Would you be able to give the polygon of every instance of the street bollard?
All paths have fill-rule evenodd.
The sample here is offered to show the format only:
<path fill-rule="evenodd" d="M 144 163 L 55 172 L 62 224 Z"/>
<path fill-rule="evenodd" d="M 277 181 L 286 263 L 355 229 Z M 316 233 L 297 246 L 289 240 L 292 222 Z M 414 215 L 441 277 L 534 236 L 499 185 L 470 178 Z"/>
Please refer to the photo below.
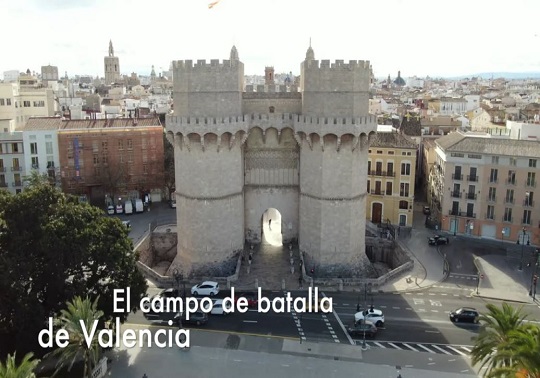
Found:
<path fill-rule="evenodd" d="M 290 270 L 291 270 L 291 274 L 294 274 L 294 267 L 295 266 L 291 265 Z"/>

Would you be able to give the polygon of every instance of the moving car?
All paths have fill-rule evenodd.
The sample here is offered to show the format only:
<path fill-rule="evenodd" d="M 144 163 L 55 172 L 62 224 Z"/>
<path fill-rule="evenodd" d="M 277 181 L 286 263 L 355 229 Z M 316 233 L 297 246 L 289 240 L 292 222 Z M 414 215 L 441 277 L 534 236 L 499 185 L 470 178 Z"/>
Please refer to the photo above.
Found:
<path fill-rule="evenodd" d="M 467 307 L 462 307 L 450 312 L 449 317 L 452 322 L 470 322 L 475 324 L 479 322 L 479 314 L 477 310 L 473 308 Z"/>
<path fill-rule="evenodd" d="M 370 309 L 358 312 L 354 315 L 355 323 L 357 323 L 361 321 L 368 321 L 373 323 L 377 327 L 383 327 L 384 325 L 384 316 L 382 311 L 378 309 L 374 309 L 372 306 Z"/>
<path fill-rule="evenodd" d="M 216 315 L 225 315 L 229 314 L 232 308 L 232 307 L 229 302 L 225 302 L 226 304 L 225 306 L 224 303 L 223 299 L 217 299 L 213 301 L 213 305 L 212 309 L 210 313 Z M 226 310 L 228 311 L 226 313 L 225 309 Z"/>
<path fill-rule="evenodd" d="M 430 207 L 428 206 L 424 206 L 423 209 L 423 213 L 426 215 L 430 215 L 431 213 Z"/>
<path fill-rule="evenodd" d="M 432 237 L 429 237 L 428 240 L 428 244 L 431 245 L 440 245 L 449 244 L 449 239 L 446 237 L 440 235 L 436 235 Z"/>
<path fill-rule="evenodd" d="M 370 321 L 358 321 L 360 322 L 355 322 L 352 326 L 348 327 L 348 333 L 352 336 L 363 336 L 365 331 L 366 338 L 367 337 L 369 337 L 374 338 L 378 331 L 377 327 Z"/>
<path fill-rule="evenodd" d="M 186 319 L 186 313 L 183 313 L 181 317 L 181 321 L 182 325 L 194 325 L 198 326 L 203 325 L 208 323 L 208 314 L 202 311 L 197 311 L 193 313 L 190 313 L 189 318 L 189 320 Z"/>
<path fill-rule="evenodd" d="M 256 293 L 252 292 L 241 292 L 237 294 L 235 300 L 238 301 L 238 299 L 242 297 L 247 299 L 248 307 L 253 307 L 257 306 L 258 302 L 258 297 Z"/>
<path fill-rule="evenodd" d="M 218 294 L 219 292 L 219 285 L 217 282 L 211 281 L 205 281 L 200 284 L 193 286 L 191 290 L 191 294 L 195 296 L 214 296 Z"/>

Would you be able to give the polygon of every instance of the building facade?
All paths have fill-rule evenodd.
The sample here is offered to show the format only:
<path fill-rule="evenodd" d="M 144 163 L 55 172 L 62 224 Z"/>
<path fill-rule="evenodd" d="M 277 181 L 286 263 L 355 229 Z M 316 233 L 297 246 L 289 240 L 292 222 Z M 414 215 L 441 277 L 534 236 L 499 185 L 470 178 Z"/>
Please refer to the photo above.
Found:
<path fill-rule="evenodd" d="M 41 79 L 45 86 L 47 86 L 49 81 L 52 82 L 57 82 L 59 79 L 58 71 L 58 67 L 56 66 L 46 65 L 48 66 L 41 66 Z"/>
<path fill-rule="evenodd" d="M 487 238 L 517 241 L 524 238 L 532 245 L 538 245 L 540 241 L 540 206 L 535 193 L 538 181 L 540 162 L 540 143 L 536 141 L 492 138 L 488 135 L 479 135 L 455 132 L 436 140 L 435 161 L 430 178 L 431 189 L 442 213 L 441 228 L 451 233 L 467 234 Z"/>
<path fill-rule="evenodd" d="M 109 48 L 109 52 L 108 56 L 104 57 L 105 85 L 109 85 L 113 83 L 116 83 L 121 79 L 120 72 L 119 58 L 114 56 L 114 51 L 112 41 L 110 41 Z"/>
<path fill-rule="evenodd" d="M 371 142 L 369 152 L 367 190 L 368 196 L 367 200 L 366 217 L 375 224 L 386 223 L 401 226 L 413 226 L 413 205 L 415 189 L 416 161 L 416 155 L 417 147 L 415 142 L 404 134 L 393 132 L 378 132 Z"/>
<path fill-rule="evenodd" d="M 0 189 L 7 190 L 14 194 L 19 193 L 23 190 L 23 179 L 25 175 L 25 158 L 22 132 L 0 132 Z"/>
<path fill-rule="evenodd" d="M 365 253 L 366 189 L 369 140 L 376 132 L 376 118 L 368 113 L 369 92 L 372 73 L 369 61 L 317 61 L 310 46 L 301 67 L 300 93 L 292 86 L 270 84 L 244 87 L 244 66 L 234 46 L 228 60 L 173 61 L 174 93 L 174 115 L 167 117 L 167 132 L 175 152 L 178 253 L 168 272 L 177 267 L 186 273 L 201 273 L 232 258 L 235 252 L 244 249 L 244 242 L 257 243 L 263 241 L 265 224 L 273 218 L 284 242 L 298 240 L 300 249 L 319 272 L 349 275 L 363 275 L 370 265 Z"/>

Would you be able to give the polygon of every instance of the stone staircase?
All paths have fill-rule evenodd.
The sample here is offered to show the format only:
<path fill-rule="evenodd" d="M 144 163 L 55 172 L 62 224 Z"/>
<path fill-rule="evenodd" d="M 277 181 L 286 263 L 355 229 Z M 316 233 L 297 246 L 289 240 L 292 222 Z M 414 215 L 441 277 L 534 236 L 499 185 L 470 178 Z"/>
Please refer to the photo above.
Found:
<path fill-rule="evenodd" d="M 294 261 L 294 273 L 291 273 L 290 264 L 290 255 L 289 244 L 277 246 L 265 242 L 254 246 L 252 251 L 248 245 L 244 252 L 244 256 L 238 280 L 232 284 L 236 290 L 256 290 L 257 284 L 264 290 L 281 290 L 284 279 L 286 290 L 295 290 L 299 288 L 299 251 L 297 245 L 293 245 L 292 254 Z M 249 255 L 251 250 L 252 252 L 252 261 L 250 266 L 249 262 Z"/>

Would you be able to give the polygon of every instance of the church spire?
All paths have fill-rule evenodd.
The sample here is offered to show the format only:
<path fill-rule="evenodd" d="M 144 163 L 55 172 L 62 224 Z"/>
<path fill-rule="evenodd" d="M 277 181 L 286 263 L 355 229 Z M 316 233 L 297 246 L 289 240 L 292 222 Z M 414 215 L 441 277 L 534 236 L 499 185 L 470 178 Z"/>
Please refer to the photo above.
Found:
<path fill-rule="evenodd" d="M 109 56 L 112 57 L 114 56 L 114 51 L 112 43 L 112 40 L 110 40 L 109 47 Z"/>
<path fill-rule="evenodd" d="M 314 52 L 311 46 L 311 36 L 309 42 L 309 47 L 306 53 L 306 57 L 305 60 L 315 60 Z"/>
<path fill-rule="evenodd" d="M 239 60 L 239 57 L 237 49 L 235 45 L 233 45 L 231 49 L 230 56 L 230 60 Z"/>

